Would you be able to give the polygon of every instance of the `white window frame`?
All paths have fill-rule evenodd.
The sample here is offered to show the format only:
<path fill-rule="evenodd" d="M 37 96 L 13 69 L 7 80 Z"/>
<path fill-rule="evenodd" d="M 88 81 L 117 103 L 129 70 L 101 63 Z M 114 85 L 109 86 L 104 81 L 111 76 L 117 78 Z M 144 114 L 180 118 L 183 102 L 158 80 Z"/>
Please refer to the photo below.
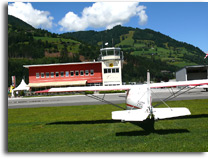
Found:
<path fill-rule="evenodd" d="M 41 78 L 44 78 L 45 74 L 44 76 L 44 72 L 41 72 Z M 43 76 L 42 77 L 42 75 L 43 75 Z"/>
<path fill-rule="evenodd" d="M 46 72 L 46 78 L 49 78 L 49 72 Z"/>
<path fill-rule="evenodd" d="M 108 73 L 108 71 L 106 67 L 104 70 L 104 74 Z M 106 73 L 105 71 L 106 69 Z"/>
<path fill-rule="evenodd" d="M 80 70 L 80 76 L 84 76 L 84 70 Z M 82 73 L 81 74 L 81 72 L 82 72 Z"/>
<path fill-rule="evenodd" d="M 108 73 L 112 73 L 112 69 L 110 68 L 108 68 L 107 70 L 107 74 Z M 110 72 L 109 71 L 110 69 Z"/>
<path fill-rule="evenodd" d="M 77 69 L 75 72 L 75 76 L 79 76 L 79 71 Z M 77 75 L 77 73 L 78 73 L 78 74 Z"/>
<path fill-rule="evenodd" d="M 85 76 L 89 76 L 89 70 L 85 70 Z"/>
<path fill-rule="evenodd" d="M 55 77 L 56 77 L 59 77 L 59 72 L 58 72 L 55 72 Z M 58 76 L 57 75 L 57 73 L 58 73 Z"/>
<path fill-rule="evenodd" d="M 65 77 L 69 77 L 69 71 L 65 71 Z"/>
<path fill-rule="evenodd" d="M 74 72 L 75 71 L 70 71 L 70 76 L 73 77 L 74 77 Z M 73 74 L 73 75 L 71 74 L 72 72 Z"/>
<path fill-rule="evenodd" d="M 54 72 L 51 72 L 51 78 L 54 78 Z"/>
<path fill-rule="evenodd" d="M 37 79 L 40 78 L 40 74 L 38 73 L 36 73 L 36 77 Z"/>
<path fill-rule="evenodd" d="M 64 71 L 61 71 L 60 74 L 61 77 L 64 77 Z"/>
<path fill-rule="evenodd" d="M 90 71 L 90 75 L 93 76 L 94 74 L 94 70 L 92 68 Z M 93 72 L 92 73 L 92 71 L 93 71 Z"/>

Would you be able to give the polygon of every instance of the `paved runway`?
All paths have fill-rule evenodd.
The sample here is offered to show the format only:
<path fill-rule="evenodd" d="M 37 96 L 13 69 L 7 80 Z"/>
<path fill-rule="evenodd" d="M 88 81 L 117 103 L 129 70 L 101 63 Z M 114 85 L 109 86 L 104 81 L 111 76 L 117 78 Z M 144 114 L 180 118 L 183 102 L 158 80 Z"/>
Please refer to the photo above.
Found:
<path fill-rule="evenodd" d="M 88 105 L 92 105 L 105 104 L 101 102 L 86 96 L 87 95 L 71 95 L 69 96 L 59 96 L 43 97 L 39 97 L 19 98 L 9 98 L 8 101 L 8 108 L 25 108 L 44 107 L 65 106 L 71 106 Z M 201 99 L 208 99 L 208 92 L 204 91 L 203 89 L 197 88 L 185 93 L 178 97 L 172 100 L 182 100 Z M 169 96 L 170 96 L 172 91 L 168 89 L 153 89 L 152 92 L 152 98 L 153 102 L 160 101 L 160 99 L 164 99 Z M 126 94 L 124 93 L 119 93 L 115 94 L 106 94 L 104 98 L 106 100 L 116 104 L 123 103 L 125 103 L 125 98 Z M 104 96 L 101 94 L 96 95 L 102 98 Z M 174 89 L 174 93 L 175 92 L 179 89 Z"/>

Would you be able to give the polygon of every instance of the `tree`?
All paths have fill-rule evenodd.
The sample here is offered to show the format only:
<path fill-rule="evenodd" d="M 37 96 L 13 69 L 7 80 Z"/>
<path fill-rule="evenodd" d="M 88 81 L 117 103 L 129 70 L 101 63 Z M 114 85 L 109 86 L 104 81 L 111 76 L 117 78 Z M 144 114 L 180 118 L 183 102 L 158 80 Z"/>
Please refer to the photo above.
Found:
<path fill-rule="evenodd" d="M 60 62 L 68 62 L 69 60 L 67 48 L 64 44 L 64 46 L 61 50 L 60 55 Z"/>

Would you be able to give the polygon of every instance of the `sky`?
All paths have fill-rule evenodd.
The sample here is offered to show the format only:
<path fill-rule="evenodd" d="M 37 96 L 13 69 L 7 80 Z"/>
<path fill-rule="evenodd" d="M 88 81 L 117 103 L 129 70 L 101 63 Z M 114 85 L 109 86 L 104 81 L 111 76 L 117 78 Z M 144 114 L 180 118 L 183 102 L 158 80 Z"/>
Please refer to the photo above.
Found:
<path fill-rule="evenodd" d="M 179 41 L 185 42 L 193 45 L 208 53 L 208 2 L 93 2 L 31 2 L 27 3 L 19 2 L 12 3 L 8 3 L 8 14 L 15 16 L 21 19 L 36 28 L 42 28 L 54 33 L 59 33 L 89 30 L 102 31 L 100 30 L 110 29 L 115 26 L 119 25 L 143 29 L 147 28 L 158 31 Z"/>

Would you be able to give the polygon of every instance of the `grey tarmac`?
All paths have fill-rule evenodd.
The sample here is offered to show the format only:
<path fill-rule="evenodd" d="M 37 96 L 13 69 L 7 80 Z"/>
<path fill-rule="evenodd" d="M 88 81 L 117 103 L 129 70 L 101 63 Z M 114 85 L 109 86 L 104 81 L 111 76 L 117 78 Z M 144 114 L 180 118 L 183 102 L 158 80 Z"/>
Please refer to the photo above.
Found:
<path fill-rule="evenodd" d="M 8 98 L 8 107 L 9 109 L 16 108 L 26 108 L 45 107 L 49 107 L 66 106 L 70 106 L 91 105 L 97 105 L 104 104 L 104 103 L 86 96 L 87 95 L 70 95 L 68 96 L 57 96 L 39 97 L 19 98 Z M 183 100 L 202 99 L 208 99 L 208 92 L 204 91 L 205 90 L 198 88 L 196 88 L 179 96 L 178 97 L 173 99 L 174 100 Z M 172 92 L 175 92 L 179 90 L 176 88 L 172 90 L 168 89 L 153 89 L 152 92 L 152 101 L 155 102 L 160 101 L 160 99 L 164 99 L 169 96 L 170 96 Z M 125 103 L 125 101 L 126 93 L 117 93 L 113 94 L 105 94 L 105 96 L 102 94 L 98 94 L 95 96 L 97 96 L 111 102 L 115 104 Z"/>

